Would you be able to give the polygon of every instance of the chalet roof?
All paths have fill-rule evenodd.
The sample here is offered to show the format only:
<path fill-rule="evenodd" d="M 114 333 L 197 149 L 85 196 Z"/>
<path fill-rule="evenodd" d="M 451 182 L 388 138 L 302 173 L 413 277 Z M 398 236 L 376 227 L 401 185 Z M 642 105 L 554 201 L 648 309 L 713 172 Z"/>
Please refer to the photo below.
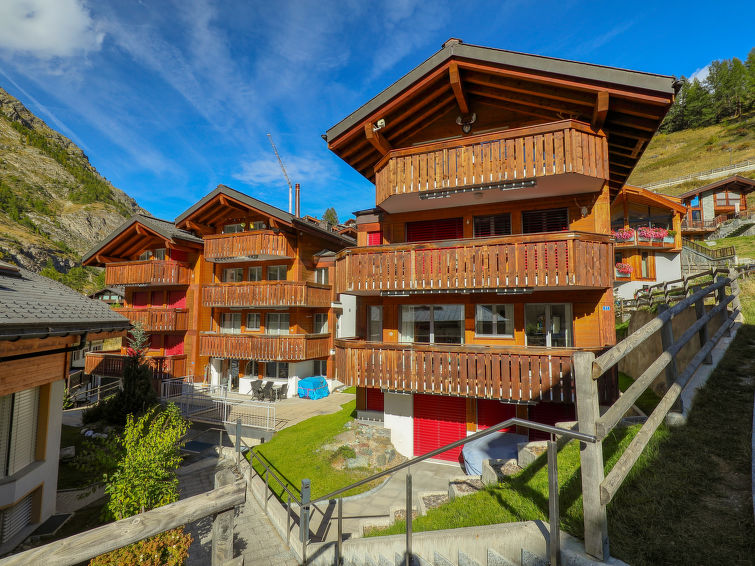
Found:
<path fill-rule="evenodd" d="M 364 127 L 384 118 L 386 124 L 381 133 L 388 147 L 406 147 L 433 139 L 417 139 L 411 136 L 423 136 L 421 129 L 438 120 L 447 119 L 458 103 L 459 91 L 463 92 L 471 112 L 484 105 L 497 107 L 511 117 L 518 115 L 518 120 L 505 120 L 513 127 L 561 120 L 569 118 L 593 124 L 607 132 L 611 170 L 611 186 L 616 190 L 621 188 L 674 100 L 676 82 L 674 77 L 466 44 L 452 38 L 440 50 L 329 129 L 324 136 L 331 150 L 370 180 L 374 175 L 373 168 L 384 153 L 366 140 Z"/>
<path fill-rule="evenodd" d="M 344 246 L 349 246 L 355 243 L 353 239 L 339 234 L 323 226 L 318 222 L 316 223 L 296 216 L 281 209 L 222 184 L 219 184 L 216 188 L 176 218 L 175 223 L 180 225 L 188 220 L 196 213 L 220 195 L 224 195 L 260 212 L 293 227 L 300 228 L 320 236 L 334 239 Z"/>
<path fill-rule="evenodd" d="M 83 264 L 88 261 L 125 231 L 135 224 L 140 224 L 151 230 L 163 238 L 174 243 L 179 240 L 196 244 L 203 244 L 203 240 L 187 231 L 180 229 L 171 221 L 160 219 L 142 214 L 135 214 L 112 232 L 100 243 L 85 254 L 82 259 Z"/>
<path fill-rule="evenodd" d="M 119 295 L 125 297 L 125 286 L 107 286 L 103 288 L 88 295 L 90 298 L 94 298 L 99 295 L 103 293 L 108 292 L 114 293 Z"/>
<path fill-rule="evenodd" d="M 78 334 L 86 332 L 109 332 L 127 330 L 132 325 L 127 318 L 111 310 L 109 306 L 101 301 L 89 298 L 60 283 L 27 270 L 0 262 L 0 340 L 14 340 L 20 338 L 39 338 L 59 335 Z"/>
<path fill-rule="evenodd" d="M 755 190 L 755 180 L 736 175 L 696 188 L 677 196 L 682 199 L 702 194 L 702 193 L 725 187 L 734 190 L 738 190 L 747 193 L 751 192 Z"/>
<path fill-rule="evenodd" d="M 624 194 L 631 200 L 639 201 L 656 206 L 661 207 L 669 208 L 677 212 L 682 213 L 686 213 L 686 207 L 681 203 L 679 198 L 652 192 L 646 189 L 629 185 L 625 185 L 614 200 L 612 205 L 618 204 Z"/>

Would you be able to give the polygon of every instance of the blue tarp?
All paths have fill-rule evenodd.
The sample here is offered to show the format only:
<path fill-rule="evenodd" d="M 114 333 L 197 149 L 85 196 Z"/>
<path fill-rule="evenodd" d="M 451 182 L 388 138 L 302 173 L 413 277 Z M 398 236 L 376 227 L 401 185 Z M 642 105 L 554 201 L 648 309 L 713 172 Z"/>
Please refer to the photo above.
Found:
<path fill-rule="evenodd" d="M 482 471 L 482 461 L 488 459 L 500 459 L 505 460 L 517 458 L 517 444 L 528 440 L 526 436 L 509 433 L 494 433 L 477 440 L 466 443 L 462 450 L 465 470 L 468 475 L 481 475 Z"/>
<path fill-rule="evenodd" d="M 301 398 L 318 399 L 329 396 L 329 393 L 327 383 L 324 377 L 320 376 L 314 376 L 299 380 L 298 387 L 298 396 Z"/>

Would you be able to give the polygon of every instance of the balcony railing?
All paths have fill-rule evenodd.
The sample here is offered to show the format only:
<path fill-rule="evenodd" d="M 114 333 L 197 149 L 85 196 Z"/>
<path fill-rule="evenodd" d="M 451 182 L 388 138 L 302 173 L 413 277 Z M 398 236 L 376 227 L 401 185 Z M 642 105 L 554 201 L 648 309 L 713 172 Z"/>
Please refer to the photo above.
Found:
<path fill-rule="evenodd" d="M 142 309 L 134 308 L 116 308 L 115 311 L 126 317 L 133 323 L 142 323 L 144 330 L 153 332 L 168 331 L 180 331 L 188 329 L 188 311 L 184 309 L 158 308 L 146 308 Z"/>
<path fill-rule="evenodd" d="M 204 237 L 204 256 L 207 261 L 220 263 L 226 262 L 294 258 L 294 251 L 286 235 L 278 231 L 270 230 L 257 230 L 255 231 L 227 234 L 209 235 Z"/>
<path fill-rule="evenodd" d="M 329 355 L 329 334 L 287 335 L 241 334 L 202 334 L 200 338 L 200 356 L 241 359 L 250 359 L 262 361 L 298 361 L 325 357 Z"/>
<path fill-rule="evenodd" d="M 571 119 L 548 124 L 468 137 L 462 139 L 420 145 L 388 152 L 375 167 L 376 201 L 378 205 L 391 196 L 446 189 L 492 185 L 567 173 L 576 173 L 607 180 L 609 171 L 608 150 L 605 136 L 595 132 L 586 124 Z"/>
<path fill-rule="evenodd" d="M 188 285 L 190 281 L 190 268 L 185 264 L 172 261 L 152 260 L 111 263 L 106 265 L 106 285 L 138 285 L 142 286 L 151 285 Z"/>
<path fill-rule="evenodd" d="M 375 388 L 392 391 L 448 395 L 517 401 L 541 401 L 574 402 L 574 385 L 570 361 L 575 349 L 558 349 L 454 345 L 426 345 L 365 342 L 361 340 L 335 340 L 337 374 L 339 379 L 348 385 Z M 602 402 L 612 402 L 618 396 L 617 381 L 607 375 L 599 380 L 599 388 Z"/>
<path fill-rule="evenodd" d="M 535 234 L 411 244 L 360 247 L 343 250 L 336 261 L 337 284 L 335 292 L 359 294 L 394 293 L 423 293 L 439 291 L 457 291 L 476 292 L 523 288 L 607 287 L 611 285 L 613 261 L 612 244 L 608 235 L 569 232 Z"/>
<path fill-rule="evenodd" d="M 85 374 L 92 374 L 107 377 L 122 377 L 124 369 L 129 357 L 117 352 L 88 352 L 85 356 Z M 186 376 L 186 355 L 176 355 L 172 356 L 148 356 L 147 360 L 153 372 L 153 379 L 166 379 Z"/>
<path fill-rule="evenodd" d="M 226 283 L 208 286 L 203 289 L 203 305 L 209 307 L 278 307 L 282 306 L 299 307 L 328 307 L 331 303 L 331 286 L 306 282 L 286 281 L 258 281 L 260 282 Z"/>

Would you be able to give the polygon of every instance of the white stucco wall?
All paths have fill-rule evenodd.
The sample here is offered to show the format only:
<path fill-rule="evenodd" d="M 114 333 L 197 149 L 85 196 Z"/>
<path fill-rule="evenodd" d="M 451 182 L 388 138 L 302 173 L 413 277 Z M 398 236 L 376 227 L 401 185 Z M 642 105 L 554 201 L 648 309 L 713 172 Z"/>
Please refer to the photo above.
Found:
<path fill-rule="evenodd" d="M 413 457 L 413 396 L 408 394 L 399 394 L 386 392 L 384 395 L 384 427 L 391 431 L 391 442 L 399 453 L 404 456 L 409 458 Z"/>
<path fill-rule="evenodd" d="M 630 299 L 634 297 L 635 291 L 645 286 L 653 285 L 657 283 L 679 279 L 682 277 L 681 270 L 681 253 L 655 252 L 655 268 L 656 276 L 655 280 L 633 281 L 629 281 L 618 284 L 615 288 L 615 296 L 624 299 Z"/>

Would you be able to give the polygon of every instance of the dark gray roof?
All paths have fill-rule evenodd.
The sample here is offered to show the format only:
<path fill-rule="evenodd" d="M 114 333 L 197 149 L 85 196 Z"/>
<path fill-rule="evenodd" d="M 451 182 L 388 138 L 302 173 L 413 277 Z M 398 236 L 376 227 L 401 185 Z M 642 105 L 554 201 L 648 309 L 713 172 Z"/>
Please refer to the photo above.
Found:
<path fill-rule="evenodd" d="M 127 318 L 113 311 L 102 301 L 91 299 L 62 284 L 22 268 L 1 264 L 0 269 L 0 340 L 98 332 L 116 331 L 128 329 L 131 325 Z"/>
<path fill-rule="evenodd" d="M 591 81 L 596 81 L 666 93 L 673 93 L 674 77 L 548 57 L 468 44 L 448 40 L 440 50 L 331 128 L 325 133 L 325 141 L 330 142 L 362 120 L 425 75 L 452 58 L 464 58 L 499 65 L 529 69 L 537 71 L 580 78 Z"/>
<path fill-rule="evenodd" d="M 678 195 L 678 198 L 682 199 L 720 188 L 720 187 L 729 185 L 730 184 L 737 186 L 738 189 L 747 189 L 747 192 L 755 190 L 755 180 L 738 175 L 734 175 L 705 185 Z"/>
<path fill-rule="evenodd" d="M 175 223 L 180 223 L 217 196 L 223 194 L 239 201 L 270 216 L 277 218 L 286 223 L 301 228 L 313 231 L 319 235 L 328 237 L 341 242 L 344 246 L 355 245 L 355 240 L 296 216 L 281 209 L 222 184 L 219 184 L 216 188 L 176 218 Z"/>
<path fill-rule="evenodd" d="M 178 228 L 173 222 L 141 214 L 135 214 L 112 232 L 100 243 L 83 256 L 82 261 L 86 261 L 92 257 L 103 247 L 109 243 L 116 237 L 135 223 L 139 223 L 156 232 L 165 238 L 171 241 L 180 240 L 196 243 L 203 243 L 202 239 L 195 236 L 189 232 Z"/>

